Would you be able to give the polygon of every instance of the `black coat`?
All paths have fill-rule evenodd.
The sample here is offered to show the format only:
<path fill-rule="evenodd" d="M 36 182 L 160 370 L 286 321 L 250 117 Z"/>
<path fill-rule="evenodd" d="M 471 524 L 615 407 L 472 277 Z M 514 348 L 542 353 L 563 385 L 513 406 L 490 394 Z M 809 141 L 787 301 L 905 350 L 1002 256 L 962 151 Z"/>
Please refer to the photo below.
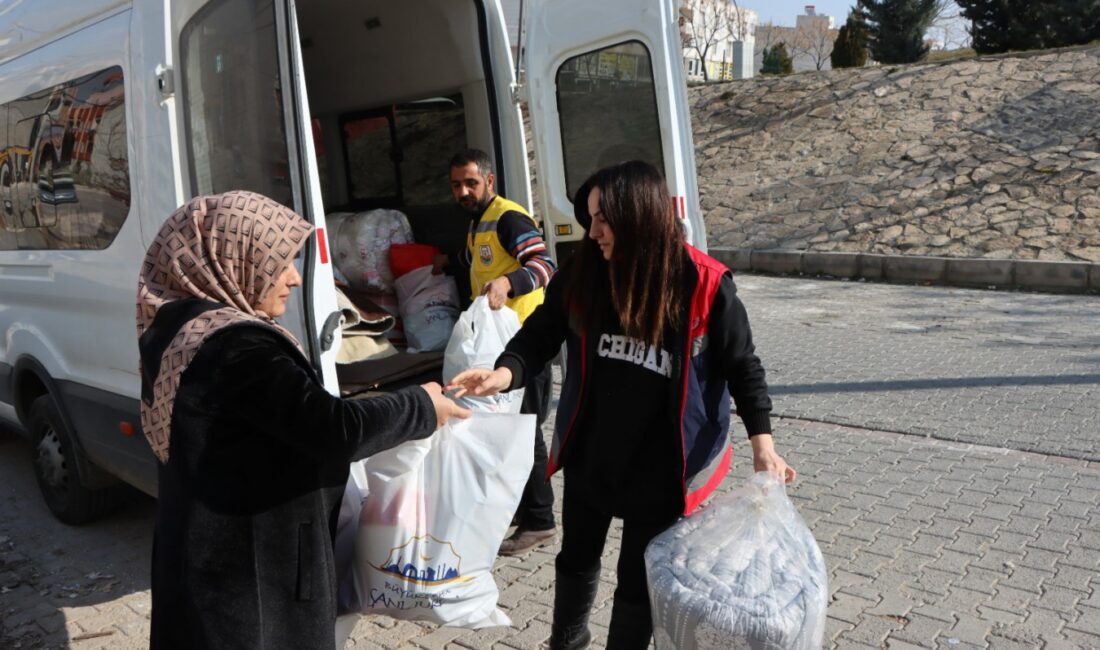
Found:
<path fill-rule="evenodd" d="M 410 440 L 429 436 L 436 426 L 434 408 L 426 392 L 416 387 L 367 401 L 340 400 L 327 393 L 300 353 L 282 336 L 261 326 L 235 325 L 211 335 L 182 376 L 173 409 L 169 462 L 160 466 L 158 503 L 153 551 L 151 648 L 333 648 L 336 610 L 336 581 L 333 548 L 336 520 L 350 462 Z M 142 347 L 143 356 L 155 352 Z"/>

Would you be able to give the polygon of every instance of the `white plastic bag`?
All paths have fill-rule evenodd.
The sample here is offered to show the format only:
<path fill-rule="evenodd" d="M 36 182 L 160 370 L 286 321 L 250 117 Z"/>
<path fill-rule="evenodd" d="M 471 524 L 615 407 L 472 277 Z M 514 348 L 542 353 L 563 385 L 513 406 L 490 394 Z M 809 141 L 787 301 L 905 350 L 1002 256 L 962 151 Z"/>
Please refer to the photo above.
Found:
<path fill-rule="evenodd" d="M 400 211 L 388 209 L 376 209 L 351 215 L 336 214 L 335 224 L 330 227 L 334 266 L 347 280 L 354 289 L 392 293 L 394 289 L 394 279 L 389 262 L 389 247 L 395 243 L 413 243 L 412 229 L 406 216 Z"/>
<path fill-rule="evenodd" d="M 826 566 L 813 536 L 785 492 L 783 482 L 773 474 L 758 472 L 741 488 L 717 498 L 707 508 L 679 522 L 650 542 L 645 554 L 657 650 L 712 650 L 735 648 L 774 650 L 809 650 L 819 648 L 823 640 L 828 592 Z"/>
<path fill-rule="evenodd" d="M 520 329 L 518 315 L 506 306 L 498 310 L 491 310 L 486 296 L 479 296 L 467 310 L 460 315 L 446 348 L 442 376 L 444 383 L 449 383 L 458 373 L 471 368 L 492 368 L 508 342 Z M 479 411 L 505 413 L 519 413 L 523 399 L 523 388 L 486 397 L 465 396 L 457 400 L 462 406 Z"/>
<path fill-rule="evenodd" d="M 363 473 L 352 471 L 352 483 L 365 476 L 366 490 L 358 516 L 350 583 L 341 588 L 341 610 L 370 614 L 385 614 L 398 619 L 431 621 L 438 624 L 474 628 L 511 624 L 507 616 L 497 608 L 498 591 L 492 575 L 493 564 L 531 470 L 535 415 L 474 413 L 469 420 L 453 420 L 428 439 L 408 442 L 361 462 Z"/>
<path fill-rule="evenodd" d="M 442 351 L 447 345 L 459 315 L 459 297 L 457 287 L 453 278 L 442 274 L 433 274 L 431 265 L 412 270 L 395 281 L 399 311 L 402 319 L 409 352 Z"/>

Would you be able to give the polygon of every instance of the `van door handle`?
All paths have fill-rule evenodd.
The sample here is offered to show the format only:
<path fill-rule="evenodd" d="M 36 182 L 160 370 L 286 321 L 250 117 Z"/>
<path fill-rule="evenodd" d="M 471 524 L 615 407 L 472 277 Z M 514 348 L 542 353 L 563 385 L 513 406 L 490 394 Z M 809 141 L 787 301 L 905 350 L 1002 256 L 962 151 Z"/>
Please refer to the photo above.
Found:
<path fill-rule="evenodd" d="M 328 351 L 332 346 L 335 337 L 335 333 L 340 324 L 342 313 L 341 311 L 336 311 L 331 313 L 326 319 L 320 335 L 320 340 L 322 352 Z"/>

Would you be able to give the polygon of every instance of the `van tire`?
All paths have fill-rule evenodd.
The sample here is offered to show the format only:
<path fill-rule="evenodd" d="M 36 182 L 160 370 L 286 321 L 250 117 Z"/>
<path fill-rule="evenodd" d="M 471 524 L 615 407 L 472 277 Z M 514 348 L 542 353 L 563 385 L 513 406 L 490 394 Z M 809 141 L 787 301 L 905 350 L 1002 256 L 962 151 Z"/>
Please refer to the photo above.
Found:
<path fill-rule="evenodd" d="M 30 436 L 33 444 L 32 459 L 36 480 L 47 505 L 56 518 L 67 524 L 78 525 L 90 522 L 111 512 L 119 505 L 121 494 L 117 486 L 94 490 L 86 487 L 77 468 L 80 462 L 86 462 L 51 397 L 45 395 L 35 399 L 30 409 L 28 421 Z"/>

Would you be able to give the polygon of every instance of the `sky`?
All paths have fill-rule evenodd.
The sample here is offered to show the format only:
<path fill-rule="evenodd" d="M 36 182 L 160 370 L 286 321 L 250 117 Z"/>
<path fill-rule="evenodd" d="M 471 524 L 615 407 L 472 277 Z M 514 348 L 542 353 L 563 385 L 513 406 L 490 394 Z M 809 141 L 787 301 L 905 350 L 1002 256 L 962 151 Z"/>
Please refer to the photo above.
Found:
<path fill-rule="evenodd" d="M 805 5 L 813 4 L 816 8 L 816 13 L 832 16 L 836 19 L 837 24 L 843 23 L 851 7 L 856 4 L 855 0 L 738 0 L 738 5 L 757 12 L 760 17 L 760 22 L 764 23 L 770 20 L 773 24 L 781 26 L 794 26 L 796 15 L 803 14 Z"/>
<path fill-rule="evenodd" d="M 813 4 L 817 14 L 832 16 L 837 27 L 843 24 L 852 6 L 856 5 L 856 0 L 736 0 L 738 6 L 758 12 L 760 24 L 770 21 L 776 26 L 794 26 L 797 16 L 804 13 L 804 6 Z M 967 31 L 968 22 L 960 18 L 942 21 L 931 29 L 928 38 L 947 43 L 948 47 L 959 47 L 965 45 L 968 40 Z M 959 10 L 953 1 L 947 15 L 957 15 Z"/>

